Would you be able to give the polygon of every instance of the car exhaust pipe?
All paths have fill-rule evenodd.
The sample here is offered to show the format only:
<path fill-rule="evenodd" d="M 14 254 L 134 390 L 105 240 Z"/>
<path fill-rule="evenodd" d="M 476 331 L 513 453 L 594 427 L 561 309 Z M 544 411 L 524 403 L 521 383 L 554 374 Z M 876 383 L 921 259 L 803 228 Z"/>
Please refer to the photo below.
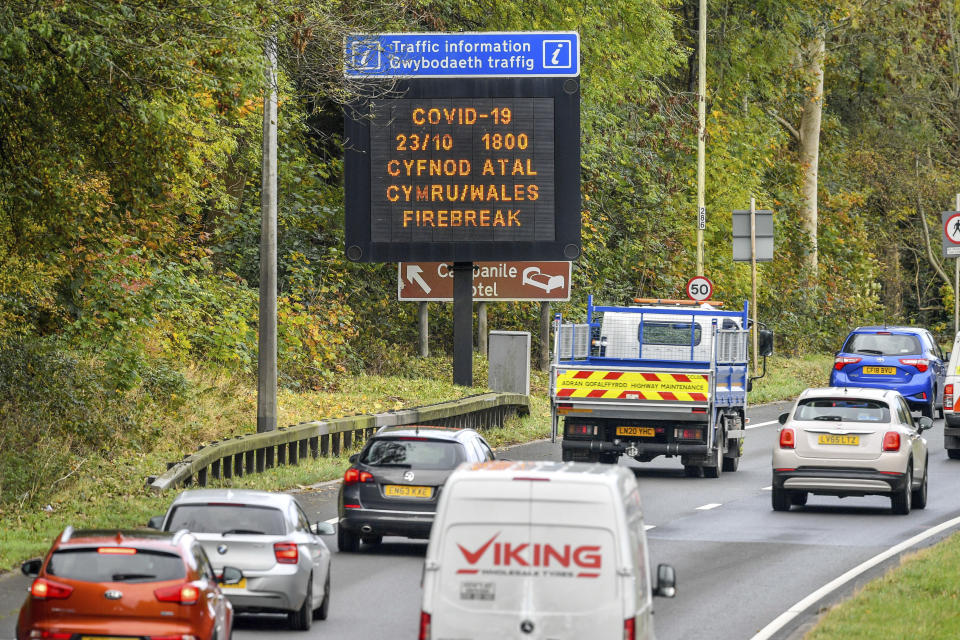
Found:
<path fill-rule="evenodd" d="M 373 529 L 370 525 L 364 524 L 366 525 L 362 525 L 360 529 L 363 534 L 368 534 L 372 533 Z"/>

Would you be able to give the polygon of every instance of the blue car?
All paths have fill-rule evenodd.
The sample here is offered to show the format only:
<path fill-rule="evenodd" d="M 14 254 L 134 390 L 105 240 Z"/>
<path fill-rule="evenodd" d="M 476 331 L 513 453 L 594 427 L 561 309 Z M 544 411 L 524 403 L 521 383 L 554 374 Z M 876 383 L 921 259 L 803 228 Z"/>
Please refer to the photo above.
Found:
<path fill-rule="evenodd" d="M 943 392 L 946 367 L 944 356 L 935 339 L 926 329 L 911 327 L 874 327 L 858 327 L 848 335 L 841 350 L 836 354 L 834 367 L 830 380 L 830 386 L 892 389 L 900 392 L 908 402 L 910 409 L 930 418 L 943 416 Z"/>

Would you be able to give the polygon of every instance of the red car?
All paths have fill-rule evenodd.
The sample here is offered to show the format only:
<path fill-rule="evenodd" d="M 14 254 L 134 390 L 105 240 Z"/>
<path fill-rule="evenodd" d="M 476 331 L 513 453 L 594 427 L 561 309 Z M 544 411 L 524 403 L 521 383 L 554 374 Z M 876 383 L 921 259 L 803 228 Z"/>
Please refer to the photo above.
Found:
<path fill-rule="evenodd" d="M 233 621 L 233 607 L 221 592 L 220 584 L 236 584 L 244 577 L 239 569 L 226 566 L 220 579 L 216 576 L 204 551 L 193 535 L 185 530 L 174 533 L 151 531 L 77 530 L 67 526 L 44 558 L 27 561 L 22 566 L 22 573 L 35 578 L 18 616 L 17 640 L 105 640 L 105 635 L 119 640 L 230 640 Z"/>

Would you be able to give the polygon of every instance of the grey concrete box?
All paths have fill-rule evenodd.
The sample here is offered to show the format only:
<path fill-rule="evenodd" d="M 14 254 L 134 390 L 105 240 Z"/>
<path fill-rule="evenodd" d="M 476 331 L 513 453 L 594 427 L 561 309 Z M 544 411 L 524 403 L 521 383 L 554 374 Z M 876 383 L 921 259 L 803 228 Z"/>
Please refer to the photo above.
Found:
<path fill-rule="evenodd" d="M 496 391 L 529 395 L 530 391 L 530 368 L 531 336 L 529 332 L 513 331 L 490 331 L 488 344 L 489 354 L 489 388 Z"/>

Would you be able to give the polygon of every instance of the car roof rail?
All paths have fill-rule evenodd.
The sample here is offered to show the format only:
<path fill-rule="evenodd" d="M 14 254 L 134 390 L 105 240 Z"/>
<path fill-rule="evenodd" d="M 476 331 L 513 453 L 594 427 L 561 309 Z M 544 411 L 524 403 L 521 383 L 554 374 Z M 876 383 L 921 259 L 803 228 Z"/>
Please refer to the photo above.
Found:
<path fill-rule="evenodd" d="M 189 529 L 181 528 L 175 532 L 171 541 L 172 544 L 175 545 L 179 544 L 185 534 L 186 535 L 190 533 Z"/>
<path fill-rule="evenodd" d="M 68 525 L 64 530 L 61 536 L 61 542 L 68 542 L 72 536 L 75 531 L 73 525 Z"/>

